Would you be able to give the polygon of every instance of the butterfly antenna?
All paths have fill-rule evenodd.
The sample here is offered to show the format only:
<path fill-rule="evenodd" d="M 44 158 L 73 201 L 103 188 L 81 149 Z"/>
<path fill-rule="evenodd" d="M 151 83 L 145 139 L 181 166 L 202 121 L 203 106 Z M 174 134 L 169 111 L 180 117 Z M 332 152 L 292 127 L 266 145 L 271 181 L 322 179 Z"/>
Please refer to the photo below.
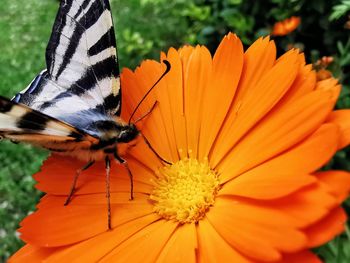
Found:
<path fill-rule="evenodd" d="M 151 108 L 151 109 L 138 119 L 133 123 L 135 124 L 141 121 L 149 115 L 154 109 L 158 103 L 158 101 L 155 101 L 155 102 Z"/>
<path fill-rule="evenodd" d="M 166 70 L 164 72 L 160 77 L 154 84 L 147 92 L 140 101 L 132 113 L 129 119 L 128 124 L 130 125 L 132 117 L 134 116 L 139 107 L 145 99 L 153 89 L 163 78 L 170 70 L 171 69 L 171 65 L 170 65 L 169 61 L 165 60 L 161 61 L 166 65 Z"/>
<path fill-rule="evenodd" d="M 166 160 L 160 156 L 152 146 L 146 137 L 141 133 L 140 134 L 143 138 L 146 144 L 157 157 L 159 159 L 163 162 L 169 165 L 172 165 L 172 163 Z"/>

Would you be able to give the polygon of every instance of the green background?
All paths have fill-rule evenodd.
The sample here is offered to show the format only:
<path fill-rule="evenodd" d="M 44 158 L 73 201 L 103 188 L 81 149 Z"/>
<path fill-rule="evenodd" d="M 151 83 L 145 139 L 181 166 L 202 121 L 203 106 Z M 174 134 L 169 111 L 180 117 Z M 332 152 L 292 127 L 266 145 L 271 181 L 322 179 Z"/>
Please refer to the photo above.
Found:
<path fill-rule="evenodd" d="M 258 37 L 269 33 L 273 24 L 278 21 L 294 15 L 300 16 L 303 21 L 296 31 L 287 36 L 274 38 L 280 55 L 291 44 L 304 50 L 308 62 L 312 63 L 323 56 L 332 56 L 335 60 L 329 67 L 334 76 L 338 77 L 344 86 L 336 108 L 350 108 L 350 30 L 345 27 L 350 9 L 350 1 L 322 0 L 276 0 L 256 1 L 226 0 L 216 1 L 175 0 L 171 1 L 161 0 L 112 0 L 111 4 L 116 28 L 120 65 L 133 68 L 142 60 L 148 58 L 158 58 L 161 50 L 165 51 L 170 46 L 178 47 L 183 44 L 206 44 L 213 52 L 223 35 L 230 31 L 237 33 L 247 47 Z M 59 2 L 55 0 L 1 0 L 0 7 L 0 94 L 9 97 L 26 87 L 39 71 L 45 67 L 44 53 Z M 33 148 L 27 145 L 17 145 L 7 142 L 0 142 L 0 263 L 22 245 L 15 231 L 21 219 L 33 210 L 41 194 L 34 189 L 31 175 L 37 171 L 48 153 L 43 150 Z M 350 233 L 349 231 L 315 251 L 327 262 L 350 262 Z M 349 151 L 345 149 L 337 154 L 325 169 L 333 168 L 350 170 Z M 344 206 L 348 212 L 350 207 L 345 202 Z"/>

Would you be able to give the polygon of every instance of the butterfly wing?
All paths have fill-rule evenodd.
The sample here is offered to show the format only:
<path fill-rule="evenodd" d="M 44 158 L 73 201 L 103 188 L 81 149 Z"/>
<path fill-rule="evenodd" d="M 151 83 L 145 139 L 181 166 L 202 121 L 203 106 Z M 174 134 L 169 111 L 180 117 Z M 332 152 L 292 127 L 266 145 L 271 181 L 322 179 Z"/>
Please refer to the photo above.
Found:
<path fill-rule="evenodd" d="M 30 108 L 22 104 L 17 103 L 0 96 L 0 136 L 12 140 L 26 142 L 46 148 L 55 151 L 60 151 L 71 150 L 75 148 L 87 148 L 99 140 L 77 129 L 70 125 Z"/>
<path fill-rule="evenodd" d="M 27 88 L 15 97 L 16 101 L 25 104 L 30 107 L 50 115 L 53 108 L 62 109 L 70 105 L 70 113 L 78 112 L 87 108 L 107 115 L 120 114 L 121 104 L 121 96 L 119 72 L 116 51 L 116 44 L 112 17 L 108 0 L 62 0 L 60 6 L 46 51 L 47 70 L 42 72 Z M 59 119 L 59 112 L 53 116 Z"/>

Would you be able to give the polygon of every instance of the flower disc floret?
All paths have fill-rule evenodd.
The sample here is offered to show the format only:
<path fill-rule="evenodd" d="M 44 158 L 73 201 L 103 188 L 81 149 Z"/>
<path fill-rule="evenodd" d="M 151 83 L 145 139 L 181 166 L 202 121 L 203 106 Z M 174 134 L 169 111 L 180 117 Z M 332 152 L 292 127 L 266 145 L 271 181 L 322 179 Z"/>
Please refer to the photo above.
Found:
<path fill-rule="evenodd" d="M 204 217 L 210 206 L 214 204 L 216 194 L 219 188 L 219 180 L 217 174 L 210 168 L 207 160 L 200 162 L 197 159 L 187 158 L 179 161 L 169 166 L 162 167 L 157 173 L 159 179 L 154 181 L 155 187 L 149 198 L 155 202 L 153 210 L 166 219 L 173 220 L 183 223 L 188 223 L 197 222 Z"/>

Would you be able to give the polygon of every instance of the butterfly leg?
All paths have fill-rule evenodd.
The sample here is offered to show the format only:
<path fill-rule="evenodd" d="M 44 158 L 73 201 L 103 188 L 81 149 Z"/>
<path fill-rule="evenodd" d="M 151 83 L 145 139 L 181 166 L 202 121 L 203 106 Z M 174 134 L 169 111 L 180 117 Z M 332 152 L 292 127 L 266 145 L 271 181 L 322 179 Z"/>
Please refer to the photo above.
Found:
<path fill-rule="evenodd" d="M 134 199 L 133 192 L 134 190 L 133 177 L 132 173 L 128 165 L 127 161 L 120 157 L 116 151 L 114 154 L 114 158 L 121 164 L 124 166 L 128 173 L 130 181 L 130 200 L 132 200 Z"/>
<path fill-rule="evenodd" d="M 95 161 L 89 161 L 88 163 L 78 170 L 77 170 L 74 178 L 71 187 L 69 194 L 64 204 L 65 206 L 68 205 L 72 197 L 75 190 L 77 181 L 80 174 L 87 169 L 93 165 Z"/>
<path fill-rule="evenodd" d="M 108 218 L 108 229 L 112 229 L 111 224 L 111 212 L 110 195 L 110 160 L 108 156 L 106 156 L 105 159 L 106 177 L 106 196 L 107 200 Z"/>

